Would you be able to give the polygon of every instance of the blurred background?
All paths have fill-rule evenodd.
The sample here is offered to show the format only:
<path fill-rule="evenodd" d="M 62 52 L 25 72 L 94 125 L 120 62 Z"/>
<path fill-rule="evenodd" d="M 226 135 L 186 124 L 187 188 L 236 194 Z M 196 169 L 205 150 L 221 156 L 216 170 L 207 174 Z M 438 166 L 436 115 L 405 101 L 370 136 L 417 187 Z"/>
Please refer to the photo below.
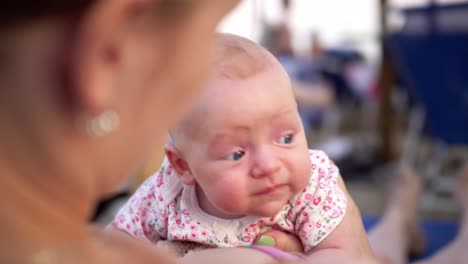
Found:
<path fill-rule="evenodd" d="M 428 255 L 451 239 L 456 231 L 457 207 L 453 200 L 452 193 L 458 171 L 468 158 L 468 0 L 363 0 L 353 1 L 331 0 L 245 0 L 220 24 L 219 31 L 233 33 L 249 38 L 270 50 L 285 68 L 291 78 L 310 147 L 324 150 L 337 164 L 345 181 L 363 216 L 366 227 L 371 226 L 383 211 L 390 180 L 403 165 L 413 166 L 422 179 L 424 190 L 419 208 L 429 240 Z M 157 170 L 162 158 L 162 151 L 158 149 L 154 159 L 124 187 L 120 197 L 123 201 L 142 181 Z M 106 217 L 99 216 L 100 221 L 107 222 Z M 104 202 L 102 209 L 110 206 Z"/>
<path fill-rule="evenodd" d="M 450 197 L 457 171 L 467 159 L 468 121 L 468 0 L 369 0 L 351 1 L 329 0 L 244 0 L 219 26 L 219 31 L 237 34 L 253 40 L 269 49 L 285 67 L 292 79 L 310 147 L 322 149 L 334 159 L 364 214 L 377 215 L 383 210 L 386 183 L 399 167 L 406 164 L 415 166 L 425 182 L 425 193 L 421 203 L 421 210 L 427 218 L 450 219 L 456 217 L 456 207 Z"/>

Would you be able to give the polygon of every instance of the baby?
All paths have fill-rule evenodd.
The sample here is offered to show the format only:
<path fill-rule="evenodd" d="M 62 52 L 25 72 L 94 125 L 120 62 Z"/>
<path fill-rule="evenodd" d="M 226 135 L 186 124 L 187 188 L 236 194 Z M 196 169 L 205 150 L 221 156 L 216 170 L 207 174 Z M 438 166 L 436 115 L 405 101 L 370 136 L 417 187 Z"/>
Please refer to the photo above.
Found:
<path fill-rule="evenodd" d="M 346 197 L 338 185 L 339 171 L 323 152 L 308 150 L 305 134 L 298 113 L 293 91 L 288 76 L 274 57 L 263 48 L 248 40 L 234 35 L 220 34 L 216 37 L 216 52 L 210 79 L 199 99 L 185 116 L 170 131 L 171 139 L 165 148 L 166 158 L 160 169 L 143 184 L 117 215 L 112 226 L 138 238 L 145 238 L 153 242 L 164 240 L 192 241 L 210 246 L 227 247 L 250 245 L 259 234 L 272 229 L 293 233 L 299 237 L 306 252 L 310 252 L 333 231 L 344 217 L 347 205 Z"/>

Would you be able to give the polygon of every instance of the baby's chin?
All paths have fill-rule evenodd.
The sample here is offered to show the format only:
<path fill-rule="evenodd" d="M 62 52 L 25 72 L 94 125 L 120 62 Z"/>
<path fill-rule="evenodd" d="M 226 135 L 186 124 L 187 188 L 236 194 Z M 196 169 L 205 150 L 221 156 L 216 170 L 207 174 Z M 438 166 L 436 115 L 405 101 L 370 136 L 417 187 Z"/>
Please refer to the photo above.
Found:
<path fill-rule="evenodd" d="M 283 201 L 273 201 L 267 202 L 257 208 L 254 209 L 250 211 L 249 215 L 251 215 L 259 217 L 273 217 L 277 215 L 282 209 L 286 204 L 287 200 Z"/>

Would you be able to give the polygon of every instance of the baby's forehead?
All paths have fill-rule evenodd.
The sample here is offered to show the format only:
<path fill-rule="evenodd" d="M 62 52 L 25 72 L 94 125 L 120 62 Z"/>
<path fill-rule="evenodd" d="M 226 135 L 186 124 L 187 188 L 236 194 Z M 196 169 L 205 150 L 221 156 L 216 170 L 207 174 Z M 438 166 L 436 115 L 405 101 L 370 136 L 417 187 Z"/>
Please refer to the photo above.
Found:
<path fill-rule="evenodd" d="M 196 140 L 210 128 L 213 120 L 208 120 L 211 111 L 223 111 L 223 104 L 236 104 L 236 100 L 240 100 L 244 96 L 248 96 L 251 91 L 245 85 L 256 78 L 270 78 L 272 75 L 277 77 L 281 76 L 283 87 L 280 89 L 285 89 L 292 96 L 289 80 L 284 70 L 276 59 L 265 49 L 253 42 L 244 38 L 238 36 L 227 34 L 217 34 L 216 39 L 216 52 L 212 67 L 211 77 L 204 87 L 201 95 L 192 107 L 173 129 L 174 134 L 178 134 L 183 135 L 184 139 Z M 256 90 L 266 94 L 271 92 L 271 87 L 264 87 L 265 90 Z"/>
<path fill-rule="evenodd" d="M 183 131 L 190 138 L 196 138 L 200 134 L 206 134 L 206 131 L 212 129 L 214 125 L 218 125 L 220 120 L 227 121 L 235 119 L 240 116 L 255 116 L 260 119 L 264 116 L 268 116 L 281 111 L 286 107 L 295 109 L 296 105 L 289 79 L 277 77 L 282 73 L 273 68 L 268 68 L 256 73 L 248 78 L 231 80 L 222 76 L 215 77 L 207 83 L 199 97 L 189 110 L 179 122 L 178 129 Z"/>

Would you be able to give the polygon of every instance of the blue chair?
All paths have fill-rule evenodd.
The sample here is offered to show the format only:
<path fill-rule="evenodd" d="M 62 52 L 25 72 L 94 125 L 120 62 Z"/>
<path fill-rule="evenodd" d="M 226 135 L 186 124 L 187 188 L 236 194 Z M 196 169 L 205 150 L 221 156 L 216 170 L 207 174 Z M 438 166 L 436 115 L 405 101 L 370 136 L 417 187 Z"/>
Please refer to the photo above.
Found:
<path fill-rule="evenodd" d="M 443 6 L 431 5 L 427 7 L 402 10 L 403 14 L 407 21 L 405 26 L 401 30 L 390 35 L 386 39 L 393 61 L 399 73 L 410 89 L 410 93 L 422 106 L 426 114 L 426 133 L 448 144 L 468 144 L 468 3 Z"/>
<path fill-rule="evenodd" d="M 456 211 L 453 201 L 443 197 L 439 197 L 438 193 L 442 191 L 449 193 L 453 190 L 454 179 L 441 176 L 440 168 L 444 166 L 449 148 L 453 146 L 468 147 L 468 3 L 444 5 L 437 5 L 432 3 L 428 6 L 399 10 L 405 22 L 402 28 L 385 37 L 385 43 L 396 69 L 397 73 L 406 85 L 410 96 L 424 115 L 414 115 L 420 120 L 412 120 L 413 124 L 419 122 L 421 126 L 416 125 L 416 133 L 420 132 L 438 143 L 438 153 L 431 153 L 434 158 L 426 162 L 427 171 L 424 180 L 431 183 L 425 188 L 421 206 L 425 209 L 436 211 Z M 427 234 L 429 247 L 425 256 L 431 255 L 438 249 L 450 241 L 455 235 L 458 226 L 452 221 L 426 221 L 422 224 Z M 408 140 L 406 148 L 418 148 L 412 140 Z M 371 218 L 365 221 L 368 227 L 376 220 Z M 406 153 L 413 153 L 415 150 L 407 150 Z M 413 159 L 407 155 L 403 159 Z"/>

